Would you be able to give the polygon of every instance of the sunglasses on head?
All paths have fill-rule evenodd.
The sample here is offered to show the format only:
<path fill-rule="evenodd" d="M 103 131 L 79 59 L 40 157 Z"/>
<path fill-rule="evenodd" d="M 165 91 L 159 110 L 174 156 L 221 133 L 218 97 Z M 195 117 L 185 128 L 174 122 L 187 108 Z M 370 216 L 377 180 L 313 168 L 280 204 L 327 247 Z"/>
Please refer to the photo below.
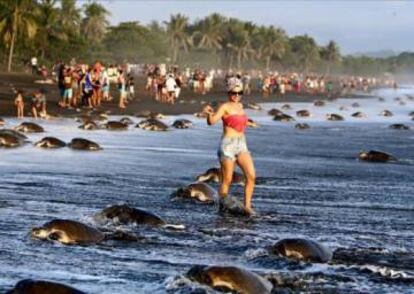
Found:
<path fill-rule="evenodd" d="M 239 95 L 239 96 L 243 95 L 243 91 L 238 92 L 232 91 L 230 91 L 229 94 L 232 95 Z"/>

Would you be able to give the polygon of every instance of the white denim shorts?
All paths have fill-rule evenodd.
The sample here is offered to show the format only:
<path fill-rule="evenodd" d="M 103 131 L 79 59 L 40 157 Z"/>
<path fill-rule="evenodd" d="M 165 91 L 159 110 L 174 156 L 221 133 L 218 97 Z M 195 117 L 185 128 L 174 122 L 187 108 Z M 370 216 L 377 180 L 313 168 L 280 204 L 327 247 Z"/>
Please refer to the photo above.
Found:
<path fill-rule="evenodd" d="M 245 152 L 249 152 L 248 150 L 245 136 L 241 136 L 239 137 L 222 137 L 217 153 L 217 155 L 220 161 L 224 159 L 236 160 L 237 156 L 241 153 Z"/>

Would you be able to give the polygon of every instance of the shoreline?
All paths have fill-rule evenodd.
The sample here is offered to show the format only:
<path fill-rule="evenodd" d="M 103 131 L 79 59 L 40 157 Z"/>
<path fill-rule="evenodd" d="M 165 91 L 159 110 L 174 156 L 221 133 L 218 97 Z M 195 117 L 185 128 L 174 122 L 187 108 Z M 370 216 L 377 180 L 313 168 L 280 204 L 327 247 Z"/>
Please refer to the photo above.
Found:
<path fill-rule="evenodd" d="M 224 90 L 214 89 L 205 95 L 197 94 L 193 93 L 191 89 L 182 89 L 182 93 L 176 104 L 172 105 L 155 101 L 144 89 L 145 85 L 145 77 L 136 77 L 135 94 L 135 98 L 127 104 L 125 111 L 118 108 L 117 91 L 112 87 L 111 93 L 115 99 L 109 102 L 103 102 L 101 106 L 95 109 L 102 111 L 107 111 L 112 115 L 119 115 L 134 116 L 138 113 L 145 111 L 155 112 L 170 115 L 193 114 L 199 112 L 205 104 L 210 103 L 214 104 L 226 101 L 226 94 Z M 65 109 L 58 107 L 59 95 L 57 85 L 43 84 L 37 84 L 33 82 L 41 77 L 26 74 L 6 73 L 0 73 L 0 117 L 16 117 L 16 110 L 13 99 L 13 88 L 23 90 L 25 99 L 25 118 L 33 118 L 28 114 L 30 111 L 30 105 L 31 93 L 36 90 L 43 89 L 47 91 L 46 95 L 47 101 L 47 113 L 55 117 L 73 117 L 91 110 L 90 108 Z M 353 94 L 341 95 L 337 93 L 331 97 L 319 94 L 315 95 L 306 93 L 287 93 L 284 95 L 273 94 L 268 97 L 263 97 L 259 91 L 253 89 L 252 94 L 243 96 L 242 103 L 275 103 L 312 102 L 315 100 L 326 100 L 340 98 L 350 99 L 361 98 L 373 98 L 372 92 L 364 93 L 357 91 Z M 215 82 L 220 84 L 220 79 Z"/>

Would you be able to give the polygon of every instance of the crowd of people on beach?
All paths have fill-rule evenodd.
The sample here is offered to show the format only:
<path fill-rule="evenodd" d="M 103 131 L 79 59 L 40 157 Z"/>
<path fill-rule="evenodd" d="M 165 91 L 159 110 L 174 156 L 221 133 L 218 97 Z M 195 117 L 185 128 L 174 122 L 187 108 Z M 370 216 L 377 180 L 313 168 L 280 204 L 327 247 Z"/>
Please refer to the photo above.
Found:
<path fill-rule="evenodd" d="M 99 61 L 91 65 L 76 62 L 73 58 L 69 63 L 58 62 L 48 71 L 45 65 L 39 66 L 37 58 L 33 57 L 30 61 L 32 73 L 41 76 L 46 81 L 57 84 L 60 97 L 58 105 L 62 108 L 76 108 L 80 107 L 93 108 L 99 107 L 105 102 L 116 100 L 119 108 L 124 110 L 129 102 L 135 98 L 135 85 L 134 76 L 144 75 L 146 77 L 145 90 L 158 103 L 176 104 L 179 99 L 183 89 L 187 89 L 198 95 L 208 95 L 213 89 L 222 92 L 228 83 L 229 79 L 237 78 L 243 86 L 244 95 L 250 95 L 254 92 L 266 98 L 272 95 L 283 96 L 287 94 L 317 96 L 351 95 L 357 91 L 368 92 L 372 87 L 383 86 L 397 86 L 393 79 L 381 79 L 373 77 L 357 76 L 342 76 L 330 77 L 319 74 L 303 74 L 296 72 L 284 72 L 256 70 L 237 71 L 217 69 L 204 70 L 200 68 L 180 67 L 176 65 L 156 64 L 146 64 L 134 65 L 126 63 L 122 65 L 105 65 Z M 41 89 L 32 95 L 31 112 L 34 117 L 46 117 L 46 103 L 45 90 Z M 16 91 L 15 103 L 18 118 L 22 118 L 24 114 L 24 97 L 22 91 Z"/>
<path fill-rule="evenodd" d="M 147 77 L 145 89 L 156 101 L 174 104 L 179 98 L 182 88 L 186 88 L 190 89 L 195 93 L 205 95 L 212 89 L 215 70 L 211 70 L 208 72 L 197 68 L 192 71 L 189 67 L 186 67 L 183 72 L 180 71 L 178 66 L 171 66 L 169 69 L 165 64 L 153 65 L 155 64 L 145 65 L 145 73 Z"/>
<path fill-rule="evenodd" d="M 119 97 L 118 108 L 125 109 L 129 99 L 133 99 L 135 91 L 134 88 L 134 78 L 130 73 L 127 68 L 120 66 L 110 65 L 106 68 L 102 63 L 98 62 L 91 66 L 87 64 L 74 64 L 68 65 L 61 62 L 54 66 L 54 70 L 61 98 L 59 104 L 63 108 L 78 107 L 78 105 L 90 108 L 100 107 L 102 102 L 114 100 L 111 94 L 111 88 L 114 84 L 117 89 Z"/>

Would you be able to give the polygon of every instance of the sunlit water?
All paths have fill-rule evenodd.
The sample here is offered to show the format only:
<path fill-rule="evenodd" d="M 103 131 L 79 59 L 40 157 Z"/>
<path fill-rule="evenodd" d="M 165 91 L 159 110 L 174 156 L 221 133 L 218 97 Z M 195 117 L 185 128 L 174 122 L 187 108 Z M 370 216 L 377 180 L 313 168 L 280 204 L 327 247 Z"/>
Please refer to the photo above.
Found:
<path fill-rule="evenodd" d="M 274 122 L 266 111 L 283 104 L 264 105 L 265 111 L 252 111 L 248 114 L 261 124 L 261 128 L 248 130 L 248 144 L 253 156 L 260 181 L 255 191 L 254 205 L 260 216 L 253 220 L 219 216 L 215 207 L 180 201 L 171 201 L 169 195 L 176 189 L 193 181 L 198 174 L 217 164 L 216 153 L 221 127 L 207 127 L 204 121 L 187 115 L 196 124 L 192 129 L 164 132 L 149 132 L 134 128 L 121 132 L 79 130 L 73 119 L 40 122 L 47 132 L 28 136 L 33 143 L 46 135 L 69 141 L 74 137 L 84 137 L 98 142 L 105 150 L 98 152 L 76 152 L 66 148 L 58 150 L 40 150 L 29 144 L 21 148 L 0 151 L 0 293 L 21 279 L 29 278 L 59 281 L 91 293 L 190 293 L 196 290 L 212 291 L 185 279 L 185 274 L 193 264 L 218 264 L 242 266 L 263 275 L 272 273 L 290 281 L 302 281 L 307 288 L 292 288 L 297 291 L 316 291 L 387 293 L 413 293 L 414 281 L 414 124 L 408 115 L 414 108 L 414 102 L 403 96 L 414 92 L 413 87 L 397 90 L 384 90 L 379 93 L 387 100 L 381 103 L 376 99 L 336 100 L 318 108 L 309 103 L 291 103 L 292 109 L 285 112 L 292 115 L 299 109 L 309 109 L 314 117 L 296 120 L 310 124 L 310 130 L 296 130 L 293 123 Z M 141 228 L 128 228 L 146 237 L 146 241 L 131 243 L 111 241 L 88 247 L 66 246 L 34 240 L 27 235 L 31 227 L 40 225 L 54 218 L 69 218 L 93 224 L 91 216 L 106 206 L 123 202 L 155 212 L 171 223 L 187 225 L 183 231 Z M 290 261 L 267 254 L 266 247 L 285 237 L 304 237 L 317 240 L 339 252 L 332 263 L 315 265 Z M 399 163 L 377 164 L 360 162 L 356 158 L 360 150 L 375 149 L 389 152 L 400 159 Z M 327 122 L 324 114 L 332 112 L 341 114 L 347 119 L 343 122 Z M 405 123 L 413 128 L 408 131 L 388 129 L 391 123 Z M 392 110 L 395 116 L 387 118 L 377 115 L 384 109 Z M 351 118 L 351 113 L 361 111 L 367 114 L 367 118 Z M 242 187 L 232 187 L 232 193 L 242 198 Z M 407 105 L 401 106 L 393 99 L 401 96 Z M 7 119 L 9 128 L 19 123 L 14 119 Z M 356 100 L 361 105 L 358 109 L 350 106 Z M 176 117 L 168 117 L 165 122 L 172 123 Z M 339 106 L 348 106 L 348 110 L 340 111 Z"/>

